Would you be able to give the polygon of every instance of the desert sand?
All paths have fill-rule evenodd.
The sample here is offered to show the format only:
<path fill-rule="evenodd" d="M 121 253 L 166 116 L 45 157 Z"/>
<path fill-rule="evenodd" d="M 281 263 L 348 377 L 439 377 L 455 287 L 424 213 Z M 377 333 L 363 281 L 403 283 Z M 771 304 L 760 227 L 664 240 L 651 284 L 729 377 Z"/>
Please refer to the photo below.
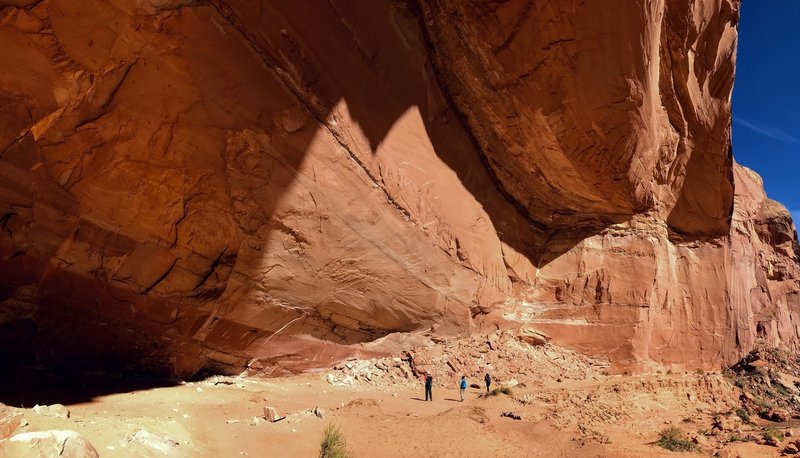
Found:
<path fill-rule="evenodd" d="M 788 416 L 777 423 L 758 418 L 756 406 L 748 423 L 734 413 L 743 406 L 740 401 L 757 378 L 759 372 L 725 373 L 688 373 L 637 375 L 608 375 L 592 368 L 591 361 L 548 344 L 521 348 L 534 354 L 527 366 L 519 356 L 514 363 L 523 365 L 513 380 L 508 373 L 494 381 L 494 387 L 512 386 L 510 394 L 486 395 L 481 378 L 473 376 L 465 400 L 459 401 L 456 372 L 435 365 L 433 356 L 454 343 L 444 342 L 417 350 L 418 370 L 435 373 L 434 401 L 424 402 L 422 381 L 407 374 L 407 362 L 397 357 L 348 360 L 326 371 L 289 377 L 212 376 L 204 380 L 185 382 L 108 374 L 74 374 L 57 378 L 29 368 L 26 376 L 3 388 L 0 400 L 25 417 L 15 434 L 34 431 L 71 430 L 86 438 L 102 456 L 175 456 L 198 457 L 271 456 L 316 457 L 325 426 L 331 423 L 340 426 L 353 456 L 510 457 L 609 457 L 682 456 L 657 445 L 660 431 L 675 425 L 698 448 L 685 456 L 778 456 L 794 440 L 793 421 Z M 70 414 L 68 419 L 37 412 L 33 405 L 63 404 Z M 789 397 L 800 394 L 800 389 L 785 380 L 800 380 L 784 373 L 773 377 L 772 388 L 782 379 Z M 765 443 L 764 432 L 773 429 L 782 433 L 783 443 Z M 266 406 L 275 408 L 280 419 L 272 423 L 264 418 Z M 502 415 L 509 412 L 520 417 L 519 421 Z M 763 396 L 761 403 L 778 401 Z M 773 360 L 761 357 L 761 364 Z"/>

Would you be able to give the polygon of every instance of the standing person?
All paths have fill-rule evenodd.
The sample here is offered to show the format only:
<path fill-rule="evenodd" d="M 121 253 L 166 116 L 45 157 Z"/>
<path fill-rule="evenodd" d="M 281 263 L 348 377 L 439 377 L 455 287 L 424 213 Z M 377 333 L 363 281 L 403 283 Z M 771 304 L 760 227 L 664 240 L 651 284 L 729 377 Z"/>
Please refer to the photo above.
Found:
<path fill-rule="evenodd" d="M 428 400 L 432 401 L 432 383 L 433 379 L 432 375 L 428 372 L 426 372 L 425 379 L 425 400 L 428 401 Z"/>
<path fill-rule="evenodd" d="M 467 387 L 467 381 L 465 375 L 462 375 L 459 385 L 460 391 L 460 399 L 462 403 L 464 400 L 464 394 Z"/>
<path fill-rule="evenodd" d="M 484 381 L 485 379 L 486 391 L 488 395 L 490 391 L 491 380 L 492 381 L 491 377 L 489 373 L 487 373 L 486 372 Z"/>

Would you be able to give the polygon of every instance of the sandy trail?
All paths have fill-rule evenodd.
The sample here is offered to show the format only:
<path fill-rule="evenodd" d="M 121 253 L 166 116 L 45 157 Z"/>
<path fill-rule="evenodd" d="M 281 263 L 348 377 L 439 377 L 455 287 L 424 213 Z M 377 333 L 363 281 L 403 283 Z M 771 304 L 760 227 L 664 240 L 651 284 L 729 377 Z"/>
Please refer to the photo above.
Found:
<path fill-rule="evenodd" d="M 657 432 L 667 424 L 680 424 L 687 414 L 686 408 L 676 409 L 674 394 L 645 398 L 630 397 L 636 405 L 604 405 L 603 393 L 656 382 L 663 387 L 695 384 L 694 375 L 613 377 L 600 381 L 565 381 L 552 388 L 520 389 L 510 396 L 483 397 L 481 390 L 469 388 L 464 403 L 458 401 L 458 390 L 434 387 L 434 402 L 423 402 L 423 387 L 349 387 L 331 386 L 322 373 L 268 380 L 229 378 L 218 384 L 210 381 L 132 389 L 130 381 L 120 384 L 118 392 L 108 385 L 95 397 L 91 386 L 44 390 L 24 389 L 28 409 L 38 392 L 44 404 L 60 400 L 72 411 L 70 419 L 50 418 L 26 411 L 27 430 L 72 429 L 88 438 L 103 456 L 166 456 L 128 438 L 141 429 L 178 442 L 168 455 L 194 457 L 277 456 L 316 457 L 324 426 L 331 421 L 339 424 L 355 456 L 416 457 L 519 457 L 603 457 L 680 456 L 649 444 L 657 439 Z M 630 411 L 622 423 L 609 422 L 593 424 L 589 434 L 552 412 L 562 405 L 577 409 L 573 415 L 619 409 Z M 262 415 L 264 405 L 274 406 L 288 417 L 280 422 L 251 425 L 251 418 Z M 585 405 L 564 403 L 560 398 L 587 391 L 597 395 Z M 506 410 L 523 416 L 522 422 L 500 416 Z M 319 419 L 309 410 L 319 407 L 325 411 L 325 418 Z M 0 400 L 12 405 L 12 392 L 4 391 L 6 399 Z M 698 400 L 697 409 L 710 410 L 708 405 Z M 519 401 L 531 398 L 528 404 Z"/>

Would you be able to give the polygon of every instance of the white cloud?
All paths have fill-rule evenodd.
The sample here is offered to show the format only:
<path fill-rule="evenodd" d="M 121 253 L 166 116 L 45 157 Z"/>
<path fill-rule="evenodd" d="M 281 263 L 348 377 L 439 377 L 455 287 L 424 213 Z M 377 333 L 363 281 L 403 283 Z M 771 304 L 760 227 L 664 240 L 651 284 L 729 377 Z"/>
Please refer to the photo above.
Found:
<path fill-rule="evenodd" d="M 795 137 L 775 127 L 752 122 L 740 117 L 736 116 L 733 119 L 735 123 L 752 131 L 774 140 L 786 142 L 797 143 L 799 140 Z"/>

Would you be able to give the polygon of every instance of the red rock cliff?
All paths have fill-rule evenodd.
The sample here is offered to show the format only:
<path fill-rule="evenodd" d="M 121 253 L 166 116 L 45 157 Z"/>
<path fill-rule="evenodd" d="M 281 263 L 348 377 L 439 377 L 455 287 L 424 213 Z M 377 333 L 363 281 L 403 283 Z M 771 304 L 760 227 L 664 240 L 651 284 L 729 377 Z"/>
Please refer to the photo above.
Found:
<path fill-rule="evenodd" d="M 793 347 L 800 294 L 796 233 L 786 209 L 765 197 L 758 176 L 734 164 L 730 151 L 730 97 L 734 73 L 738 3 L 726 0 L 629 2 L 449 1 L 301 2 L 156 0 L 0 0 L 0 252 L 0 347 L 8 355 L 62 364 L 110 365 L 185 375 L 201 370 L 236 371 L 247 365 L 281 371 L 324 365 L 350 351 L 346 345 L 431 326 L 444 334 L 478 330 L 502 319 L 532 323 L 560 343 L 611 358 L 618 369 L 717 367 L 736 358 L 758 339 Z"/>

